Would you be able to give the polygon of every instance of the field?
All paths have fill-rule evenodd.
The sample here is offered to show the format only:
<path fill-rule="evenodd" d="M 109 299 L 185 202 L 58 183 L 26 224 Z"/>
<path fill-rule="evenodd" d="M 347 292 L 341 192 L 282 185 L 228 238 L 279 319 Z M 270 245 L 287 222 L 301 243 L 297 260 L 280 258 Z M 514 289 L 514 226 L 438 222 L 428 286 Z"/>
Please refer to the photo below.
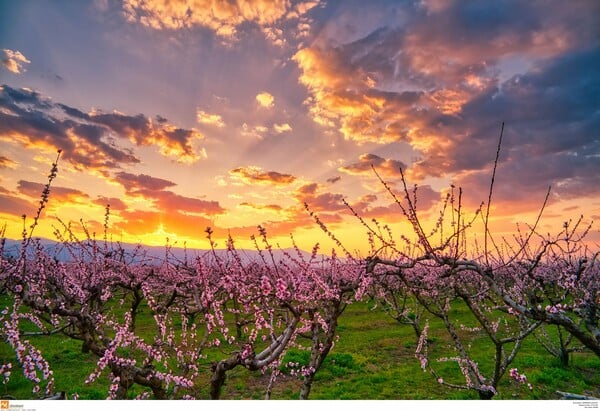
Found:
<path fill-rule="evenodd" d="M 403 400 L 433 399 L 440 400 L 463 399 L 477 399 L 476 392 L 450 389 L 437 383 L 434 377 L 427 372 L 422 371 L 414 354 L 417 340 L 411 327 L 399 324 L 369 302 L 350 304 L 340 318 L 338 328 L 339 340 L 316 375 L 310 399 L 346 399 Z M 590 353 L 572 353 L 570 365 L 566 367 L 544 350 L 533 336 L 529 336 L 512 365 L 527 376 L 532 389 L 509 378 L 502 378 L 495 399 L 557 399 L 556 390 L 600 397 L 600 358 Z M 105 376 L 87 385 L 83 383 L 95 367 L 97 358 L 81 352 L 81 343 L 58 335 L 29 338 L 42 351 L 55 373 L 57 391 L 66 391 L 69 396 L 76 394 L 82 399 L 106 399 L 109 382 Z M 269 376 L 239 367 L 229 372 L 222 394 L 222 399 L 263 399 Z M 32 393 L 33 384 L 25 379 L 19 369 L 15 369 L 8 383 L 0 387 L 1 396 L 22 399 L 36 398 Z M 298 377 L 290 376 L 285 366 L 281 366 L 282 372 L 272 390 L 271 399 L 297 399 L 301 382 Z M 445 356 L 452 349 L 451 342 L 441 325 L 430 319 L 430 357 L 434 359 Z M 474 339 L 473 356 L 478 357 L 480 368 L 485 371 L 493 366 L 490 362 L 492 348 L 487 340 L 482 336 Z M 455 362 L 439 362 L 435 366 L 446 380 L 460 382 L 461 375 Z M 292 348 L 286 354 L 283 363 L 307 361 L 309 353 Z M 466 323 L 470 322 L 468 310 L 457 302 L 453 308 L 455 318 Z M 0 363 L 14 361 L 14 352 L 4 342 L 0 347 Z M 207 382 L 197 381 L 203 399 L 207 399 L 210 353 L 205 363 Z M 139 328 L 151 330 L 149 319 L 140 316 Z M 135 397 L 139 391 L 134 387 L 129 394 L 130 398 Z"/>

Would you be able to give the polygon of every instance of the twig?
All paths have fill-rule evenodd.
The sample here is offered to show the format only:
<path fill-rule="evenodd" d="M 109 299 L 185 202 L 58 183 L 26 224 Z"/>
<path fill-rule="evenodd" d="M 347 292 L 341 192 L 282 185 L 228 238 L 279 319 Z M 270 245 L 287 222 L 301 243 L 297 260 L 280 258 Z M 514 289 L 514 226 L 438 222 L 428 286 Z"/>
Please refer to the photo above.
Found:
<path fill-rule="evenodd" d="M 484 222 L 485 226 L 484 247 L 484 252 L 486 261 L 486 265 L 489 265 L 488 256 L 488 237 L 489 231 L 488 229 L 489 215 L 494 184 L 496 171 L 500 153 L 503 135 L 504 127 L 504 122 L 502 122 L 500 135 L 497 148 L 494 164 L 487 204 L 486 209 L 485 221 Z"/>

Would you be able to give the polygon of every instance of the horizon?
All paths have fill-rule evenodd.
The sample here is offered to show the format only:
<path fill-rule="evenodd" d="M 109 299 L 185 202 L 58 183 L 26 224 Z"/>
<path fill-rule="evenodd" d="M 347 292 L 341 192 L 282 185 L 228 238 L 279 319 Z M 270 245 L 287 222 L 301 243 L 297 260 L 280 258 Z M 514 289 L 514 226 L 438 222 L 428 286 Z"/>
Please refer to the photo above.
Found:
<path fill-rule="evenodd" d="M 591 0 L 535 2 L 519 0 L 493 2 L 427 1 L 240 1 L 236 2 L 101 0 L 86 2 L 41 3 L 27 0 L 2 4 L 0 47 L 0 227 L 6 223 L 6 238 L 21 239 L 24 213 L 31 225 L 58 149 L 62 151 L 57 174 L 35 236 L 53 240 L 58 217 L 80 235 L 79 220 L 99 238 L 104 231 L 106 205 L 110 205 L 109 234 L 120 242 L 153 246 L 185 243 L 191 249 L 209 249 L 205 229 L 211 226 L 218 248 L 224 248 L 229 234 L 240 249 L 254 250 L 251 234 L 261 241 L 257 225 L 263 226 L 273 247 L 293 248 L 291 236 L 300 249 L 309 252 L 317 242 L 323 255 L 336 246 L 304 208 L 306 203 L 351 252 L 369 253 L 366 230 L 344 204 L 344 200 L 368 222 L 374 219 L 390 226 L 396 237 L 413 231 L 371 167 L 402 197 L 401 168 L 409 185 L 418 184 L 418 208 L 428 226 L 434 226 L 451 187 L 462 188 L 462 205 L 468 218 L 488 198 L 498 141 L 504 123 L 490 212 L 491 233 L 509 239 L 521 225 L 534 223 L 550 186 L 550 196 L 537 230 L 557 235 L 565 221 L 582 219 L 582 227 L 600 219 L 600 51 L 599 2 Z M 600 231 L 596 223 L 588 234 L 587 243 L 598 248 Z M 477 220 L 472 232 L 475 239 L 483 237 L 482 221 Z"/>

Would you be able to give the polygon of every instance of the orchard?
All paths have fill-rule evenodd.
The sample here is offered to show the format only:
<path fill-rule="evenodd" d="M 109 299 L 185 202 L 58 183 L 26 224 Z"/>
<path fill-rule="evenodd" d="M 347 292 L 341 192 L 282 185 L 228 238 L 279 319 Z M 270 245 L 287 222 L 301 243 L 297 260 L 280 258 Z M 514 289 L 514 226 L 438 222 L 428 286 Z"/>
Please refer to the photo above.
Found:
<path fill-rule="evenodd" d="M 468 220 L 461 204 L 462 191 L 453 188 L 432 231 L 426 231 L 416 206 L 418 189 L 410 190 L 403 176 L 404 190 L 398 194 L 379 178 L 414 231 L 409 234 L 395 233 L 376 221 L 367 221 L 351 209 L 366 231 L 365 242 L 372 248 L 368 256 L 354 256 L 306 203 L 307 212 L 338 246 L 326 256 L 316 244 L 310 255 L 299 250 L 275 250 L 264 227 L 258 226 L 255 238 L 256 258 L 249 259 L 236 249 L 234 238 L 229 238 L 225 251 L 216 248 L 210 227 L 205 230 L 213 249 L 178 259 L 167 243 L 163 258 L 150 254 L 141 245 L 132 252 L 109 240 L 110 206 L 106 210 L 103 238 L 87 232 L 85 238 L 78 238 L 67 223 L 55 230 L 62 258 L 32 235 L 51 194 L 51 184 L 57 172 L 58 157 L 52 169 L 33 222 L 23 215 L 23 233 L 19 249 L 9 249 L 3 234 L 0 246 L 0 332 L 3 342 L 0 370 L 4 398 L 16 398 L 10 387 L 21 384 L 31 387 L 28 399 L 62 396 L 76 399 L 80 394 L 57 376 L 62 358 L 47 359 L 45 341 L 64 344 L 95 367 L 78 384 L 100 386 L 106 399 L 229 399 L 226 388 L 232 376 L 247 374 L 263 399 L 276 398 L 278 384 L 294 388 L 287 398 L 308 399 L 320 382 L 319 375 L 333 360 L 337 345 L 344 342 L 344 327 L 340 327 L 349 306 L 355 313 L 362 310 L 391 321 L 380 332 L 382 336 L 400 326 L 410 330 L 398 346 L 411 347 L 411 356 L 401 361 L 413 363 L 438 390 L 467 392 L 482 400 L 535 390 L 524 369 L 514 366 L 531 346 L 542 347 L 546 356 L 568 370 L 576 356 L 597 364 L 600 357 L 600 280 L 598 250 L 591 249 L 583 242 L 590 229 L 581 220 L 567 222 L 555 235 L 540 235 L 536 222 L 511 243 L 497 241 L 487 229 L 494 180 L 487 202 Z M 481 220 L 485 228 L 484 244 L 469 247 L 472 226 Z M 592 385 L 600 378 L 597 367 L 590 379 Z M 597 388 L 580 396 L 600 394 Z"/>

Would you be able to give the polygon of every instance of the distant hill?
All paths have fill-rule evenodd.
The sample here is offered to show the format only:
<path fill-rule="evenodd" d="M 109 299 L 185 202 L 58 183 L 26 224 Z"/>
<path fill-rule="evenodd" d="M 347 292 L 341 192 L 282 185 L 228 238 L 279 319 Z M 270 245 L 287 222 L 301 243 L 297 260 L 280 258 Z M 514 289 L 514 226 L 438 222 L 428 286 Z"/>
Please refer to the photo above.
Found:
<path fill-rule="evenodd" d="M 128 261 L 155 260 L 159 261 L 164 259 L 167 254 L 171 260 L 190 261 L 199 256 L 211 258 L 213 251 L 204 249 L 186 249 L 179 247 L 151 246 L 128 243 L 113 243 L 107 243 L 108 250 L 112 253 L 122 250 Z M 60 242 L 46 239 L 36 239 L 47 253 L 60 261 L 69 261 L 74 259 L 72 254 L 73 250 L 78 251 L 77 245 L 71 242 L 72 248 Z M 21 244 L 21 240 L 5 239 L 4 255 L 16 258 L 20 255 Z M 259 252 L 255 250 L 242 249 L 237 251 L 240 257 L 244 263 L 253 262 L 262 262 Z M 297 251 L 293 249 L 273 249 L 273 255 L 276 261 L 278 261 L 283 258 L 286 252 L 290 254 L 294 259 L 299 259 Z M 220 258 L 227 258 L 228 253 L 226 249 L 217 249 L 214 253 Z M 270 263 L 271 257 L 265 249 L 262 253 L 267 262 Z M 310 253 L 304 251 L 300 251 L 306 262 L 310 257 Z M 104 249 L 104 241 L 98 241 L 97 244 L 102 252 Z M 84 254 L 80 254 L 75 257 L 80 258 Z M 327 256 L 320 255 L 320 259 Z"/>

